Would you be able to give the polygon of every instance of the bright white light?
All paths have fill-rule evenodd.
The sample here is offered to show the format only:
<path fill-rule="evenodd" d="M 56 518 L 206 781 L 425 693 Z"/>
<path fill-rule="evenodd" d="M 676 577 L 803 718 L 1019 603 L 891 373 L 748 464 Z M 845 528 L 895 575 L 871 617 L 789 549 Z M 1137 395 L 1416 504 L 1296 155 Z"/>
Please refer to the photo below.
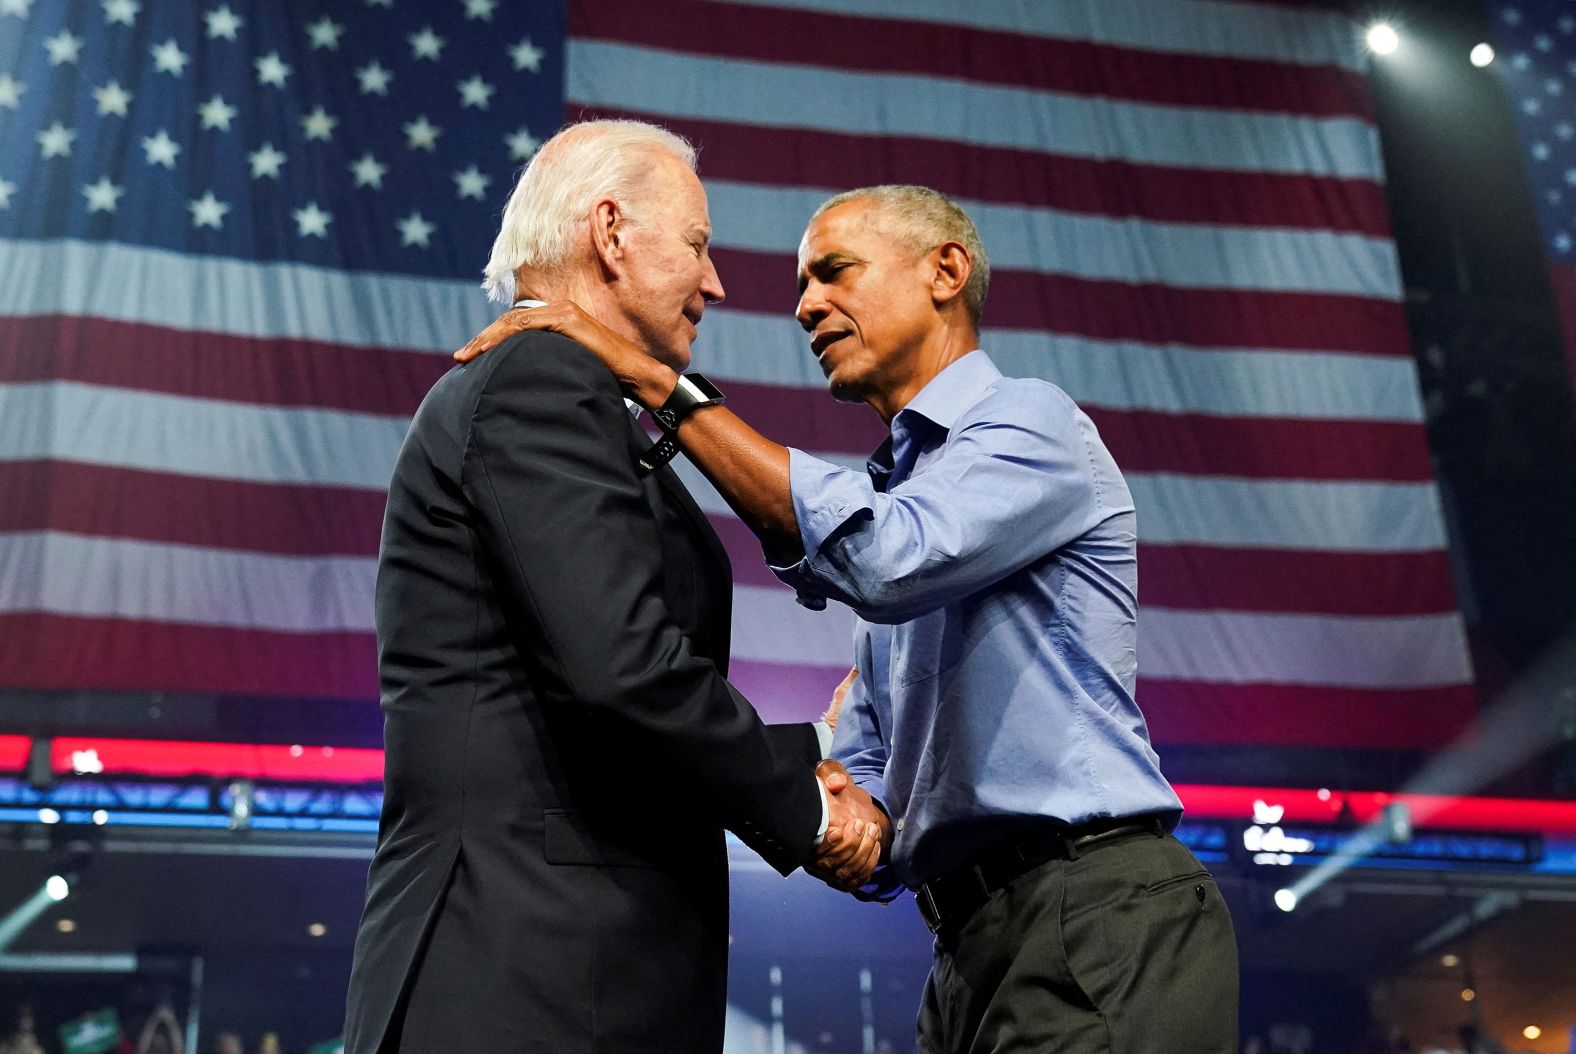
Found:
<path fill-rule="evenodd" d="M 104 770 L 104 766 L 95 748 L 72 752 L 72 760 L 73 770 L 78 774 L 101 774 Z"/>
<path fill-rule="evenodd" d="M 70 887 L 68 881 L 60 875 L 52 875 L 47 879 L 44 889 L 49 898 L 56 902 L 64 901 L 70 892 Z"/>
<path fill-rule="evenodd" d="M 49 825 L 58 824 L 61 819 L 60 813 L 55 809 L 48 807 L 39 808 L 38 817 L 40 822 Z"/>
<path fill-rule="evenodd" d="M 1294 910 L 1298 902 L 1298 895 L 1289 888 L 1283 888 L 1276 892 L 1273 899 L 1277 907 L 1288 913 Z"/>
<path fill-rule="evenodd" d="M 100 809 L 92 812 L 92 822 L 96 825 L 106 825 L 109 820 L 109 815 L 106 810 Z"/>
<path fill-rule="evenodd" d="M 1477 44 L 1471 51 L 1469 57 L 1473 66 L 1479 68 L 1487 67 L 1494 61 L 1495 53 L 1491 45 L 1485 42 Z"/>
<path fill-rule="evenodd" d="M 1381 55 L 1388 55 L 1396 51 L 1400 42 L 1399 37 L 1395 29 L 1387 23 L 1379 22 L 1369 27 L 1366 34 L 1366 41 L 1369 48 L 1375 53 Z"/>
<path fill-rule="evenodd" d="M 1535 1040 L 1541 1037 L 1542 1031 L 1540 1027 L 1536 1025 L 1528 1025 L 1523 1030 L 1523 1036 L 1529 1040 Z"/>

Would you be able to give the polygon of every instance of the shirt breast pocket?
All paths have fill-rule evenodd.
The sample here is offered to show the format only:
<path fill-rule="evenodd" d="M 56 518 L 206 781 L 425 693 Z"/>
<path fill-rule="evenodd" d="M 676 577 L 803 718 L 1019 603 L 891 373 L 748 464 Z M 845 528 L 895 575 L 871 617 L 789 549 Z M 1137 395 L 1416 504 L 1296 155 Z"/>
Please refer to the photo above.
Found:
<path fill-rule="evenodd" d="M 940 609 L 918 617 L 894 629 L 892 645 L 894 670 L 898 683 L 905 686 L 928 680 L 948 672 L 957 666 L 963 654 L 962 612 L 959 605 L 948 605 Z"/>

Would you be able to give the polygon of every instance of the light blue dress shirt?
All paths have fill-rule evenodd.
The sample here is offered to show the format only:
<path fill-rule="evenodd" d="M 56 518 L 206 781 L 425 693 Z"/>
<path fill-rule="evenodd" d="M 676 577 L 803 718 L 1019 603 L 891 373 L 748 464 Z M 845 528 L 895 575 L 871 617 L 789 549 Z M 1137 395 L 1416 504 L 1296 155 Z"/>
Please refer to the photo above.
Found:
<path fill-rule="evenodd" d="M 1042 380 L 1005 378 L 983 351 L 974 351 L 944 369 L 891 422 L 891 439 L 871 458 L 866 475 L 790 450 L 791 489 L 806 558 L 776 572 L 812 608 L 839 600 L 858 614 L 854 640 L 859 679 L 849 694 L 832 748 L 857 781 L 886 805 L 897 829 L 891 858 L 866 891 L 883 899 L 945 873 L 1023 824 L 1162 813 L 1174 824 L 1182 805 L 1161 773 L 1134 695 L 1137 635 L 1136 519 L 1130 491 L 1090 420 L 1062 390 Z"/>

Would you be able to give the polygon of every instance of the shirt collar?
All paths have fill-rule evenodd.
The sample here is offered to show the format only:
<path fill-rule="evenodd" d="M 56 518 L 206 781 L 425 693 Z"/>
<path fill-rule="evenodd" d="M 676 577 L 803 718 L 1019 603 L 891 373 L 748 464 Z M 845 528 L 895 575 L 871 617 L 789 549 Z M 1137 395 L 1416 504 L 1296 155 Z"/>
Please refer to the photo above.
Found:
<path fill-rule="evenodd" d="M 545 301 L 527 298 L 515 301 L 512 307 L 517 308 L 531 308 L 545 306 Z M 637 403 L 625 397 L 626 407 L 634 418 L 638 419 L 643 412 L 643 408 Z"/>
<path fill-rule="evenodd" d="M 1003 375 L 984 351 L 976 349 L 950 364 L 934 377 L 896 416 L 916 414 L 946 430 L 950 430 L 959 415 L 978 400 L 989 387 L 1001 379 Z"/>

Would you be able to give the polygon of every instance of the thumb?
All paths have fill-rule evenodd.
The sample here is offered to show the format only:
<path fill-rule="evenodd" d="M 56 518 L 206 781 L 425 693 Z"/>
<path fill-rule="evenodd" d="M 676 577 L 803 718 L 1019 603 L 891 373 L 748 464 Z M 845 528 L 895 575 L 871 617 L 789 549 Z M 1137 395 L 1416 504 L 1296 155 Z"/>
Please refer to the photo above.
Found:
<path fill-rule="evenodd" d="M 821 779 L 828 792 L 832 794 L 838 794 L 847 789 L 851 784 L 851 778 L 846 769 L 837 761 L 830 759 L 825 759 L 817 766 L 816 773 Z"/>

